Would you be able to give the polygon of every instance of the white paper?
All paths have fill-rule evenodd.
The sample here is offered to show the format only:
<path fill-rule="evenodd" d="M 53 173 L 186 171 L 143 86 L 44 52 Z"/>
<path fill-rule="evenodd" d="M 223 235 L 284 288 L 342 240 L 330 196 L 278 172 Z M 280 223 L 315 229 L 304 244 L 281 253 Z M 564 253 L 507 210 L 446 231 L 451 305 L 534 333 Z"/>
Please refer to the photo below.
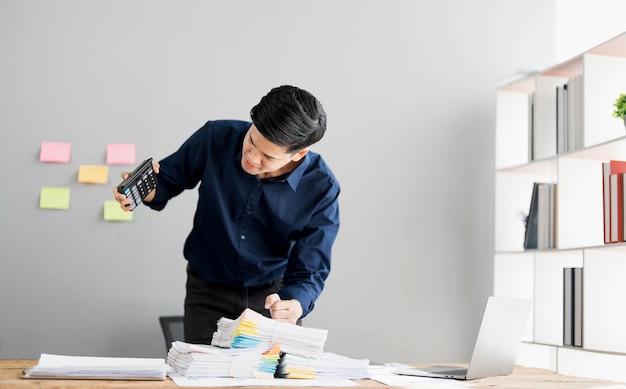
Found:
<path fill-rule="evenodd" d="M 107 379 L 164 379 L 166 374 L 167 366 L 164 359 L 160 358 L 126 358 L 71 356 L 47 354 L 41 354 L 38 364 L 26 370 L 24 374 L 26 378 L 46 377 L 53 378 L 77 378 L 88 379 L 92 378 Z"/>
<path fill-rule="evenodd" d="M 180 387 L 243 387 L 247 386 L 288 387 L 349 387 L 360 386 L 357 382 L 349 380 L 303 380 L 281 379 L 227 378 L 207 378 L 183 377 L 176 373 L 169 373 L 170 378 Z"/>
<path fill-rule="evenodd" d="M 415 367 L 397 363 L 388 363 L 390 364 L 375 366 L 370 366 L 370 375 L 371 379 L 390 386 L 408 388 L 464 388 L 470 386 L 467 382 L 450 379 L 434 378 L 400 375 L 392 373 L 392 370 L 409 367 L 410 368 Z"/>

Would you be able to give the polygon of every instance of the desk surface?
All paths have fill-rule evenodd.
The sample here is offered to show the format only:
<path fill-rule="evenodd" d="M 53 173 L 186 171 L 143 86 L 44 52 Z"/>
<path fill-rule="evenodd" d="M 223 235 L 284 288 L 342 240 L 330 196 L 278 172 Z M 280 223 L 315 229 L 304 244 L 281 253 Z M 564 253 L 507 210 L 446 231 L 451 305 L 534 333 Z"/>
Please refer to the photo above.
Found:
<path fill-rule="evenodd" d="M 78 380 L 57 380 L 21 379 L 20 375 L 24 369 L 37 363 L 37 360 L 0 360 L 0 389 L 10 388 L 23 389 L 72 389 L 76 388 L 95 389 L 113 388 L 118 389 L 153 389 L 166 388 L 173 389 L 179 387 L 169 378 L 164 381 Z M 563 388 L 597 388 L 614 384 L 609 381 L 559 375 L 547 370 L 517 366 L 512 375 L 500 377 L 493 377 L 467 381 L 474 388 L 544 388 L 548 389 Z M 367 388 L 392 388 L 375 381 L 369 380 L 359 380 L 359 386 Z M 297 383 L 295 379 L 293 388 L 298 388 Z"/>

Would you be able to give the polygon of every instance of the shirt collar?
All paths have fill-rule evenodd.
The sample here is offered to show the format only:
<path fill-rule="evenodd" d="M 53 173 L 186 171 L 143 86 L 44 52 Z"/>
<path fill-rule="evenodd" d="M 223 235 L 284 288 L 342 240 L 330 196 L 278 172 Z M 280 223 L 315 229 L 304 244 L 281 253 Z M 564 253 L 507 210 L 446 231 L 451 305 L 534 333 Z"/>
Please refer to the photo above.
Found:
<path fill-rule="evenodd" d="M 280 181 L 285 181 L 289 184 L 293 191 L 295 191 L 304 173 L 312 161 L 309 157 L 310 150 L 303 158 L 302 162 L 292 171 L 288 173 L 286 177 Z M 235 159 L 241 163 L 242 155 L 240 147 L 239 150 L 235 157 Z"/>
<path fill-rule="evenodd" d="M 295 169 L 288 173 L 277 177 L 272 177 L 263 179 L 260 181 L 270 182 L 274 183 L 285 182 L 291 187 L 293 191 L 296 191 L 298 185 L 307 168 L 310 163 L 310 159 L 307 154 L 303 157 L 302 161 Z"/>
<path fill-rule="evenodd" d="M 310 164 L 311 159 L 309 157 L 310 150 L 303 158 L 301 163 L 292 171 L 290 172 L 286 178 L 286 180 L 294 191 L 296 190 L 299 183 L 304 173 L 307 169 Z"/>

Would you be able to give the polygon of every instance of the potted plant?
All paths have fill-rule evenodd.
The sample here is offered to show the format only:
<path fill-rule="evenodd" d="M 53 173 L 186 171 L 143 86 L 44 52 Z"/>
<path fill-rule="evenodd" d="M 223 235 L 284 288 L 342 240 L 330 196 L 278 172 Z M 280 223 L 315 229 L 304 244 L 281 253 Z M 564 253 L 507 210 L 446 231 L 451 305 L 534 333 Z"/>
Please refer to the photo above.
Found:
<path fill-rule="evenodd" d="M 618 97 L 614 103 L 614 107 L 613 116 L 620 119 L 624 120 L 625 127 L 626 125 L 626 94 L 622 93 Z"/>

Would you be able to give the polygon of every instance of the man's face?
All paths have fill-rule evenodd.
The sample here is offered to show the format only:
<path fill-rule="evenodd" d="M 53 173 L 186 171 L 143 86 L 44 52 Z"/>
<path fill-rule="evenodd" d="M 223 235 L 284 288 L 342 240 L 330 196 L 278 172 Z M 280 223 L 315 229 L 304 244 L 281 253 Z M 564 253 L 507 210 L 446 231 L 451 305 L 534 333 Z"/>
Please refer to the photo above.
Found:
<path fill-rule="evenodd" d="M 251 175 L 258 175 L 262 178 L 277 176 L 291 171 L 296 166 L 290 162 L 296 163 L 305 155 L 308 150 L 303 150 L 299 152 L 293 153 L 286 152 L 284 148 L 273 143 L 264 138 L 255 125 L 252 125 L 245 135 L 242 147 L 242 156 L 241 165 L 244 171 Z"/>

